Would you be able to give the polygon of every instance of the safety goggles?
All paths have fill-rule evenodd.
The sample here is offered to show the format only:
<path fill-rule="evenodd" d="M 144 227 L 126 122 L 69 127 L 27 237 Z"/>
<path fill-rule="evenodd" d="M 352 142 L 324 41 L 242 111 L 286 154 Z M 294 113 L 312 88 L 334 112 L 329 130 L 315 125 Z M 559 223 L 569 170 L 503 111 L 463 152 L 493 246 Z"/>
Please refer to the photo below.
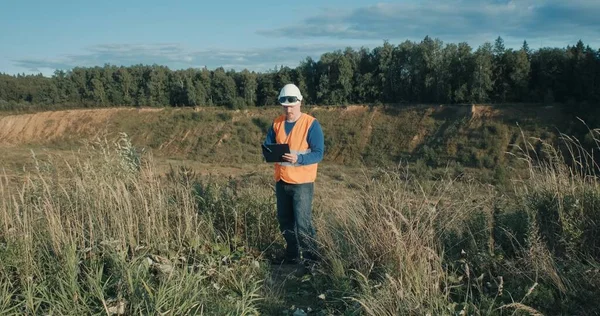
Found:
<path fill-rule="evenodd" d="M 299 101 L 298 97 L 294 96 L 282 96 L 284 97 L 280 97 L 279 100 L 280 103 L 295 103 Z"/>

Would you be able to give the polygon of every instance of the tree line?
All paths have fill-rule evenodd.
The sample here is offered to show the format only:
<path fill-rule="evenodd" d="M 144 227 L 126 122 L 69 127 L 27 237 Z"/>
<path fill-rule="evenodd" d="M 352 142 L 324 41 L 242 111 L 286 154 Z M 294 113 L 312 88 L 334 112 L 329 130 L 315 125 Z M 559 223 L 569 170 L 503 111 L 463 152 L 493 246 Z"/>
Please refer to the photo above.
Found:
<path fill-rule="evenodd" d="M 300 87 L 308 104 L 336 105 L 366 103 L 498 103 L 515 102 L 584 104 L 588 108 L 600 101 L 600 49 L 593 49 L 580 41 L 565 48 L 542 48 L 532 51 L 525 40 L 520 49 L 505 48 L 503 39 L 499 36 L 493 43 L 487 42 L 475 49 L 465 42 L 444 44 L 441 40 L 426 37 L 421 42 L 406 41 L 395 46 L 387 41 L 373 49 L 363 48 L 356 50 L 350 48 L 325 53 L 317 60 L 308 57 L 295 68 L 281 67 L 265 72 L 227 70 L 221 67 L 212 70 L 193 68 L 182 70 L 172 70 L 162 65 L 151 65 L 78 67 L 68 70 L 57 70 L 50 78 L 39 75 L 14 75 L 0 74 L 0 108 L 8 108 L 16 104 L 73 104 L 88 106 L 223 106 L 234 108 L 271 105 L 275 104 L 279 89 L 286 83 L 293 82 Z"/>

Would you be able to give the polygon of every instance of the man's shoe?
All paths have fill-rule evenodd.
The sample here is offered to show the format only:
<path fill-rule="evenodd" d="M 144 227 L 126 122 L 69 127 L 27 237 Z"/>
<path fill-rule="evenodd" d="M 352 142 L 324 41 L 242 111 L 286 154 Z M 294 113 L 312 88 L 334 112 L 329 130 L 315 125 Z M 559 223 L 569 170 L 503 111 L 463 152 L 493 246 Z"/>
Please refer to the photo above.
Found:
<path fill-rule="evenodd" d="M 308 251 L 304 252 L 302 254 L 303 261 L 310 263 L 316 263 L 320 261 L 320 257 L 312 252 Z"/>
<path fill-rule="evenodd" d="M 286 257 L 285 259 L 284 257 L 283 264 L 298 264 L 298 259 L 296 258 L 290 258 Z"/>
<path fill-rule="evenodd" d="M 289 265 L 298 264 L 298 260 L 297 258 L 287 257 L 277 257 L 271 261 L 272 264 L 279 265 L 286 264 L 284 265 Z"/>

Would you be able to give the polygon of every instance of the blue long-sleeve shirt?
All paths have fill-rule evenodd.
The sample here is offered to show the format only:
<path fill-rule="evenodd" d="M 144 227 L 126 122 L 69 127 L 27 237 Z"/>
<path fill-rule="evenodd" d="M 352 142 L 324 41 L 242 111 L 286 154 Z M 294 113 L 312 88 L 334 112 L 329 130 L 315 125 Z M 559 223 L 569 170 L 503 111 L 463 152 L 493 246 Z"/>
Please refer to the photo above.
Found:
<path fill-rule="evenodd" d="M 311 151 L 310 153 L 298 155 L 298 159 L 297 163 L 301 165 L 308 165 L 318 163 L 323 159 L 324 149 L 324 137 L 322 129 L 318 121 L 315 118 L 308 131 L 307 138 L 307 142 Z M 276 136 L 273 127 L 271 126 L 267 134 L 264 145 L 276 143 Z M 289 122 L 285 121 L 285 129 L 286 135 L 290 133 L 297 122 Z"/>

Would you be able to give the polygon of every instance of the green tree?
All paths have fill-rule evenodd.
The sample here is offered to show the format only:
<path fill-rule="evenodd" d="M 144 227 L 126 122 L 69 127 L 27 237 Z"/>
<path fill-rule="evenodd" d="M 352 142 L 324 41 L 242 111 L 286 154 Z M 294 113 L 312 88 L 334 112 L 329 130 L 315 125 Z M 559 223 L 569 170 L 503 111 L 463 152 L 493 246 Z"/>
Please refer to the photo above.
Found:
<path fill-rule="evenodd" d="M 349 103 L 354 101 L 353 93 L 353 81 L 354 73 L 357 67 L 357 56 L 355 52 L 352 48 L 348 47 L 344 51 L 343 53 L 338 55 L 335 61 L 335 66 L 337 73 L 337 83 L 336 87 L 339 92 L 339 102 L 344 103 Z"/>
<path fill-rule="evenodd" d="M 291 69 L 288 67 L 283 66 L 278 69 L 280 70 L 275 69 L 275 80 L 274 84 L 276 89 L 280 89 L 282 87 L 286 84 L 291 83 L 291 75 L 292 77 Z"/>
<path fill-rule="evenodd" d="M 149 102 L 151 106 L 164 106 L 169 105 L 168 75 L 169 69 L 164 66 L 154 65 L 148 70 L 149 72 L 148 77 L 146 81 L 146 95 L 149 96 Z"/>
<path fill-rule="evenodd" d="M 321 64 L 322 74 L 320 82 L 321 98 L 323 103 L 328 104 L 342 104 L 346 103 L 351 99 L 353 78 L 354 74 L 354 67 L 353 52 L 350 48 L 343 53 L 339 50 L 322 55 L 319 63 Z"/>
<path fill-rule="evenodd" d="M 488 41 L 478 48 L 474 55 L 474 70 L 472 78 L 471 101 L 474 102 L 487 102 L 490 98 L 490 94 L 493 89 L 493 82 L 492 78 L 493 72 L 493 57 L 492 46 Z"/>
<path fill-rule="evenodd" d="M 88 94 L 87 92 L 88 88 L 87 89 L 86 69 L 79 67 L 74 67 L 71 71 L 69 76 L 71 80 L 73 88 L 75 89 L 75 93 L 73 97 L 69 98 L 74 102 L 81 103 L 85 101 Z"/>
<path fill-rule="evenodd" d="M 214 104 L 212 98 L 212 85 L 211 72 L 205 67 L 200 71 L 195 73 L 193 81 L 195 91 L 196 98 L 195 105 L 206 105 L 210 106 Z"/>
<path fill-rule="evenodd" d="M 458 53 L 458 45 L 451 43 L 445 46 L 442 51 L 442 56 L 440 70 L 440 95 L 438 101 L 448 103 L 455 102 L 454 97 L 454 92 L 457 87 L 457 79 L 458 73 L 453 72 L 453 68 L 456 66 Z"/>
<path fill-rule="evenodd" d="M 266 73 L 261 75 L 258 79 L 257 98 L 258 105 L 264 106 L 271 105 L 275 105 L 277 101 L 278 91 L 274 85 L 274 80 L 275 74 L 272 72 Z"/>
<path fill-rule="evenodd" d="M 375 48 L 373 52 L 375 56 L 375 60 L 377 66 L 375 74 L 375 79 L 382 94 L 380 96 L 380 101 L 387 102 L 393 102 L 393 82 L 392 77 L 394 76 L 393 73 L 392 63 L 394 47 L 388 41 L 384 41 L 383 46 Z"/>
<path fill-rule="evenodd" d="M 376 66 L 375 58 L 368 48 L 363 47 L 358 52 L 357 68 L 354 74 L 354 95 L 357 102 L 374 102 L 379 99 L 380 91 L 378 88 L 375 76 Z"/>
<path fill-rule="evenodd" d="M 521 50 L 524 51 L 529 59 L 531 58 L 531 51 L 528 44 L 526 40 L 524 40 L 522 45 Z"/>
<path fill-rule="evenodd" d="M 97 78 L 93 78 L 92 80 L 91 78 L 91 94 L 93 97 L 93 101 L 97 103 L 95 104 L 101 105 L 105 105 L 105 92 L 104 87 L 101 81 Z"/>
<path fill-rule="evenodd" d="M 58 96 L 57 101 L 59 103 L 68 102 L 72 102 L 71 98 L 75 97 L 76 91 L 72 83 L 68 77 L 68 73 L 63 70 L 56 70 L 52 78 L 57 89 Z"/>
<path fill-rule="evenodd" d="M 38 104 L 57 104 L 66 103 L 86 106 L 137 105 L 165 106 L 214 105 L 237 107 L 249 105 L 277 105 L 277 94 L 282 85 L 295 82 L 302 90 L 306 103 L 335 104 L 366 102 L 498 102 L 560 102 L 568 105 L 572 114 L 593 116 L 600 102 L 600 50 L 587 46 L 581 41 L 566 48 L 543 48 L 533 51 L 525 40 L 519 50 L 507 49 L 501 37 L 497 37 L 493 45 L 486 43 L 473 52 L 468 43 L 446 44 L 427 36 L 420 42 L 405 41 L 396 47 L 387 41 L 372 50 L 365 48 L 356 51 L 351 48 L 325 53 L 316 61 L 308 57 L 295 68 L 283 66 L 261 73 L 244 70 L 239 72 L 218 68 L 212 71 L 205 68 L 170 71 L 166 66 L 152 65 L 77 67 L 70 70 L 57 70 L 50 79 L 40 74 L 30 75 L 20 74 L 12 75 L 0 74 L 0 99 L 6 109 L 6 102 Z"/>
<path fill-rule="evenodd" d="M 439 102 L 441 97 L 446 78 L 445 77 L 444 62 L 443 64 L 442 51 L 443 43 L 438 39 L 432 39 L 428 36 L 419 44 L 420 51 L 422 55 L 421 60 L 422 60 L 421 69 L 424 76 L 424 83 L 423 94 L 420 99 L 426 102 Z"/>
<path fill-rule="evenodd" d="M 511 53 L 506 51 L 503 39 L 499 36 L 494 43 L 493 54 L 493 73 L 492 77 L 493 87 L 493 98 L 495 101 L 506 102 L 507 97 L 509 93 L 509 88 L 508 75 L 509 71 L 507 63 L 508 56 Z"/>
<path fill-rule="evenodd" d="M 249 106 L 255 106 L 257 101 L 257 87 L 258 89 L 257 75 L 253 72 L 249 71 L 245 69 L 240 73 L 240 82 L 238 85 L 239 91 L 239 95 L 243 98 L 246 105 Z"/>
<path fill-rule="evenodd" d="M 456 52 L 450 60 L 449 71 L 452 75 L 451 84 L 451 90 L 452 88 L 451 97 L 453 102 L 462 103 L 466 102 L 470 100 L 472 79 L 475 66 L 471 47 L 465 41 L 458 44 Z"/>
<path fill-rule="evenodd" d="M 557 101 L 564 102 L 568 93 L 565 75 L 566 53 L 564 49 L 554 48 L 542 48 L 533 53 L 531 59 L 531 89 L 533 93 L 532 99 L 539 102 L 550 103 Z"/>
<path fill-rule="evenodd" d="M 212 87 L 212 98 L 215 105 L 228 106 L 233 106 L 235 101 L 237 97 L 235 80 L 230 76 L 226 74 L 223 68 L 219 67 L 214 71 L 211 79 Z"/>
<path fill-rule="evenodd" d="M 134 104 L 135 91 L 134 86 L 133 77 L 130 72 L 128 68 L 124 67 L 120 67 L 114 74 L 114 80 L 117 84 L 119 86 L 119 90 L 122 96 L 123 104 L 126 105 L 130 105 Z"/>
<path fill-rule="evenodd" d="M 511 71 L 509 76 L 513 86 L 512 90 L 512 94 L 511 101 L 524 101 L 529 98 L 528 93 L 528 86 L 530 79 L 530 63 L 528 55 L 526 50 L 523 48 L 518 51 L 511 54 L 510 62 L 511 66 Z"/>
<path fill-rule="evenodd" d="M 416 44 L 407 40 L 399 45 L 394 51 L 392 69 L 393 82 L 392 87 L 393 98 L 395 102 L 408 102 L 419 98 L 420 91 L 422 84 L 416 81 L 420 78 L 421 57 Z M 419 63 L 415 61 L 419 59 Z"/>
<path fill-rule="evenodd" d="M 310 104 L 315 104 L 317 101 L 317 64 L 311 57 L 307 57 L 304 61 L 301 62 L 297 69 L 297 76 L 296 80 L 300 89 L 302 92 L 305 99 L 304 102 Z"/>
<path fill-rule="evenodd" d="M 331 96 L 330 87 L 330 82 L 329 77 L 327 72 L 322 71 L 319 78 L 318 82 L 317 93 L 317 99 L 318 103 L 323 104 L 332 104 L 330 94 Z"/>

